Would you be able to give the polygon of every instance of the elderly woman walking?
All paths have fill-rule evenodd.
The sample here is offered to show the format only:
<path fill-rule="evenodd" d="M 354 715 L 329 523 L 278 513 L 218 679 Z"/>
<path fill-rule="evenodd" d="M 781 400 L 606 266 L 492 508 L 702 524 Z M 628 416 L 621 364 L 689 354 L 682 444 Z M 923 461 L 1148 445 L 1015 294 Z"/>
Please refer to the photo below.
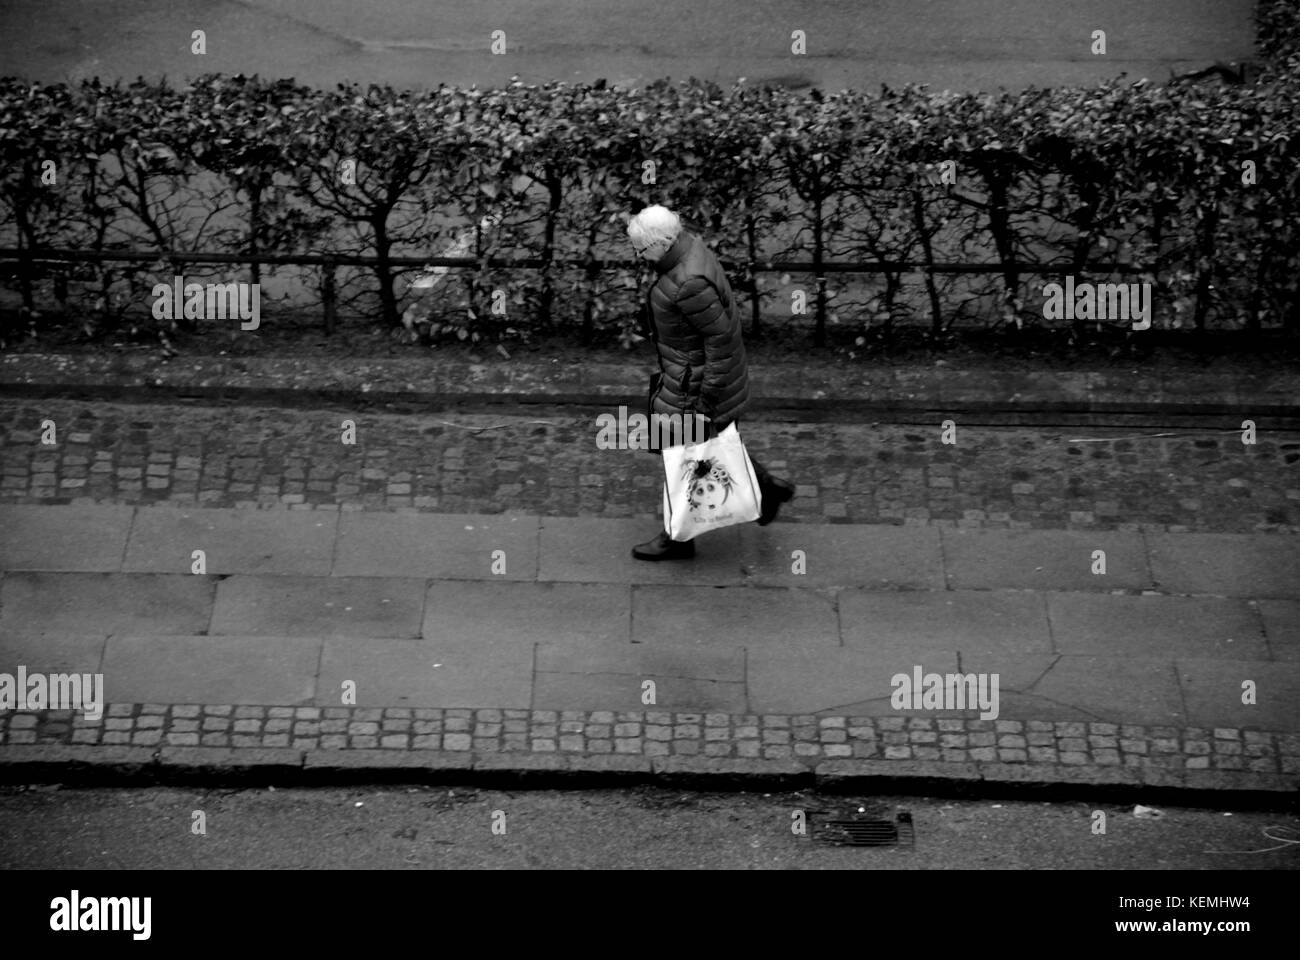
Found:
<path fill-rule="evenodd" d="M 669 422 L 685 424 L 698 416 L 708 418 L 709 437 L 738 421 L 750 401 L 747 363 L 738 314 L 724 270 L 700 237 L 684 229 L 677 215 L 663 206 L 652 204 L 631 218 L 626 231 L 637 256 L 653 265 L 656 276 L 648 295 L 650 335 L 657 349 L 660 371 L 650 386 L 649 413 L 678 417 Z M 774 477 L 750 456 L 761 491 L 760 526 L 773 522 L 782 503 L 793 498 L 794 486 Z M 632 549 L 635 558 L 652 561 L 694 557 L 694 541 L 674 541 L 666 530 L 653 539 Z M 687 438 L 673 431 L 668 446 L 684 444 Z M 651 431 L 651 450 L 663 451 L 655 445 L 657 431 Z"/>

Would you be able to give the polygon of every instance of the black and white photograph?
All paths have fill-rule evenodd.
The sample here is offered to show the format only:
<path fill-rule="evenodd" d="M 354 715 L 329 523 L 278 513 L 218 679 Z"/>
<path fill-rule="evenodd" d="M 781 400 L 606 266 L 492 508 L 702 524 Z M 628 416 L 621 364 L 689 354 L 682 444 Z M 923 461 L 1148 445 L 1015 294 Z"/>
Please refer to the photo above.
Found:
<path fill-rule="evenodd" d="M 6 922 L 46 943 L 195 943 L 177 897 L 240 871 L 254 910 L 281 893 L 317 912 L 333 871 L 375 873 L 353 890 L 357 910 L 412 891 L 410 873 L 890 871 L 877 904 L 908 917 L 922 895 L 992 910 L 1009 897 L 1046 911 L 1060 899 L 1032 874 L 1068 870 L 1080 893 L 1067 935 L 1106 944 L 1196 937 L 1230 951 L 1273 929 L 1254 885 L 1300 864 L 1300 0 L 0 0 L 0 867 L 27 901 Z"/>

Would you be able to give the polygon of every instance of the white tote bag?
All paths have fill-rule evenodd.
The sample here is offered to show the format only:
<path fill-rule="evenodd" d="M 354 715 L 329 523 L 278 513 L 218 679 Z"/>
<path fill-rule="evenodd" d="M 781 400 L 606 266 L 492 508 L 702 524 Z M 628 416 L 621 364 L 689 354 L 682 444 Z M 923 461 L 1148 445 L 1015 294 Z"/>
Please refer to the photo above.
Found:
<path fill-rule="evenodd" d="M 687 541 L 704 532 L 759 519 L 762 493 L 753 467 L 733 421 L 718 435 L 699 444 L 663 448 L 666 477 L 663 508 L 665 528 L 674 540 Z"/>

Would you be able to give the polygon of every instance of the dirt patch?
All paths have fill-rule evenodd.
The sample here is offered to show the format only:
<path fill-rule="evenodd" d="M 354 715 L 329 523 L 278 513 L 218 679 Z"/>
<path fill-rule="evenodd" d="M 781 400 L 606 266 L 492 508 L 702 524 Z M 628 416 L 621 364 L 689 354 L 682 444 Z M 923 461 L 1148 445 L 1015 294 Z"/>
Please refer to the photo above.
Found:
<path fill-rule="evenodd" d="M 1131 370 L 1134 364 L 1167 372 L 1261 373 L 1266 371 L 1293 372 L 1300 361 L 1300 337 L 1271 330 L 1255 340 L 1240 332 L 1197 333 L 1173 331 L 1133 332 L 1104 330 L 1076 343 L 1068 330 L 1039 329 L 950 332 L 939 340 L 920 328 L 900 328 L 890 340 L 874 335 L 859 345 L 860 330 L 829 326 L 825 346 L 814 345 L 811 327 L 772 323 L 756 338 L 747 326 L 745 340 L 751 364 L 763 365 L 932 367 L 938 365 L 975 370 Z M 117 335 L 90 339 L 74 324 L 43 326 L 39 336 L 9 342 L 6 352 L 53 352 L 74 356 L 110 352 L 154 352 L 162 356 L 292 357 L 299 360 L 388 359 L 428 356 L 483 364 L 507 363 L 516 358 L 536 362 L 554 358 L 571 363 L 576 357 L 595 362 L 625 363 L 632 357 L 653 358 L 653 348 L 647 340 L 625 351 L 610 334 L 588 344 L 572 332 L 493 343 L 449 340 L 434 344 L 413 340 L 404 329 L 386 329 L 371 320 L 341 321 L 328 336 L 319 317 L 276 317 L 254 333 L 217 325 L 171 336 L 165 347 L 153 334 L 125 329 Z"/>

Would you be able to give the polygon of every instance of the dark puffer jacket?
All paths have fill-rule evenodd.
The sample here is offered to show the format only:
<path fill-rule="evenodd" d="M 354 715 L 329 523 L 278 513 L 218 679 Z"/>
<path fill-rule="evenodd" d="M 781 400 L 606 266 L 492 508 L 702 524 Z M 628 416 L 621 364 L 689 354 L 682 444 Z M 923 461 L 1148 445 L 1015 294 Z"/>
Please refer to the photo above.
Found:
<path fill-rule="evenodd" d="M 658 276 L 648 295 L 650 337 L 655 341 L 663 377 L 659 388 L 651 398 L 652 413 L 686 415 L 696 412 L 709 416 L 718 432 L 740 416 L 749 406 L 749 381 L 740 321 L 730 285 L 717 259 L 698 236 L 683 230 L 672 246 L 654 266 Z"/>

